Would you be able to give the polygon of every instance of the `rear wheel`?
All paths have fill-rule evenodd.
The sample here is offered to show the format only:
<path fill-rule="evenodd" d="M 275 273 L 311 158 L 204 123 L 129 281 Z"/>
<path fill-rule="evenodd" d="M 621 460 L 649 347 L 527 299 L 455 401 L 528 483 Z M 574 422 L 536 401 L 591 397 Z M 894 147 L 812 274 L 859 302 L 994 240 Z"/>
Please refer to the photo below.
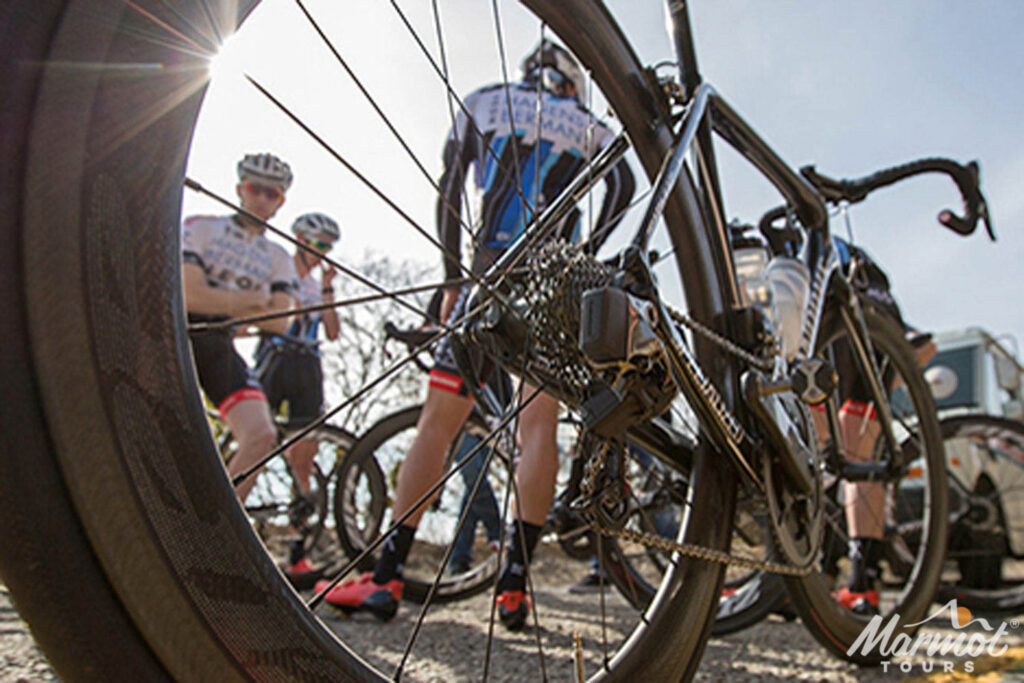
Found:
<path fill-rule="evenodd" d="M 13 93 L 6 101 L 3 130 L 3 202 L 0 307 L 8 371 L 2 387 L 4 474 L 0 479 L 0 559 L 4 580 L 57 670 L 65 677 L 110 677 L 117 671 L 132 679 L 360 679 L 379 676 L 333 636 L 285 583 L 238 505 L 207 427 L 192 369 L 181 296 L 177 232 L 188 147 L 205 86 L 207 58 L 250 6 L 231 2 L 166 3 L 144 0 L 101 7 L 86 0 L 3 5 L 3 77 Z M 673 139 L 659 93 L 602 5 L 586 0 L 526 2 L 545 28 L 576 53 L 628 132 L 642 167 L 653 177 Z M 643 618 L 625 626 L 604 669 L 618 676 L 668 678 L 692 675 L 703 651 L 709 616 L 720 589 L 721 567 L 680 560 L 669 572 Z M 723 308 L 717 268 L 692 185 L 684 176 L 665 211 L 686 307 L 699 320 L 711 321 Z M 695 457 L 681 539 L 715 548 L 726 547 L 735 489 L 734 475 L 726 461 L 701 448 Z M 377 46 L 385 50 L 408 35 L 397 21 Z M 478 676 L 480 663 L 450 662 L 455 675 Z M 586 656 L 591 672 L 605 660 L 600 646 Z M 712 349 L 697 343 L 696 354 L 711 369 Z"/>

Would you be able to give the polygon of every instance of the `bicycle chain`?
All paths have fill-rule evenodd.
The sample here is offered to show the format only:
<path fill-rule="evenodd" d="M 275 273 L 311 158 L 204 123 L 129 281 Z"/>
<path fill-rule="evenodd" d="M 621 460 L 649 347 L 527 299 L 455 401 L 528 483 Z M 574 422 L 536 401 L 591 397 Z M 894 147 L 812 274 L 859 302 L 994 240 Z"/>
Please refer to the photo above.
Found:
<path fill-rule="evenodd" d="M 762 358 L 753 354 L 706 326 L 683 313 L 679 312 L 666 304 L 665 308 L 673 320 L 687 327 L 733 355 L 762 371 L 771 372 L 774 368 L 774 359 L 778 352 L 778 348 L 775 338 L 769 335 L 764 340 L 770 344 L 771 357 L 767 358 Z"/>
<path fill-rule="evenodd" d="M 801 567 L 765 560 L 761 560 L 735 555 L 698 545 L 677 542 L 655 534 L 627 529 L 615 529 L 604 526 L 595 515 L 583 509 L 582 514 L 592 529 L 603 535 L 630 541 L 668 553 L 676 552 L 685 556 L 716 563 L 772 573 L 795 576 L 805 576 L 813 571 L 813 566 Z M 606 441 L 598 450 L 597 454 L 591 458 L 581 485 L 581 491 L 585 500 L 593 500 L 595 482 L 599 471 L 604 464 L 612 444 Z"/>

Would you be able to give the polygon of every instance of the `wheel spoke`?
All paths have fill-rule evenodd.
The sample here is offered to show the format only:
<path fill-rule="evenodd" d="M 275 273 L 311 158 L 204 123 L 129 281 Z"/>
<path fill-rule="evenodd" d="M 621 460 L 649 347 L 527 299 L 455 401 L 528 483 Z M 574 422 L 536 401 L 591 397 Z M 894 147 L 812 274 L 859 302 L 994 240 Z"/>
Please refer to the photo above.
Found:
<path fill-rule="evenodd" d="M 463 230 L 469 235 L 474 247 L 478 250 L 481 246 L 468 222 L 463 221 L 457 209 L 450 204 L 441 188 L 395 126 L 339 52 L 334 44 L 327 36 L 301 0 L 294 0 L 319 37 L 357 87 L 413 163 L 446 205 L 448 210 L 459 223 Z M 446 85 L 450 85 L 446 70 L 444 81 Z"/>

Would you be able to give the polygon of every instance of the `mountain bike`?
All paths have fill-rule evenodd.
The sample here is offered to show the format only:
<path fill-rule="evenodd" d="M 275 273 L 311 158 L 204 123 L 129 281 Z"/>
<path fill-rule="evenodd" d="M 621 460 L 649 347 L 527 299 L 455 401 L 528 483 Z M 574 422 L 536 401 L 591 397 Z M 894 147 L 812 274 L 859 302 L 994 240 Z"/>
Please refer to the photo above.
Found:
<path fill-rule="evenodd" d="M 0 479 L 0 560 L 5 583 L 56 670 L 66 677 L 109 677 L 116 671 L 131 679 L 379 678 L 378 671 L 325 630 L 306 602 L 288 588 L 237 503 L 212 440 L 188 362 L 176 236 L 188 144 L 204 90 L 207 59 L 252 6 L 217 2 L 103 4 L 76 0 L 3 5 L 3 77 L 11 92 L 3 117 L 3 243 L 0 296 L 9 376 L 2 386 L 4 474 Z M 603 616 L 578 620 L 584 638 L 551 629 L 555 648 L 578 657 L 545 659 L 536 633 L 540 666 L 559 676 L 588 671 L 602 678 L 689 678 L 698 667 L 722 587 L 735 508 L 769 509 L 779 557 L 765 568 L 798 574 L 814 568 L 819 546 L 825 473 L 849 477 L 896 477 L 905 471 L 898 434 L 885 430 L 886 460 L 851 468 L 833 448 L 820 457 L 809 445 L 811 417 L 791 389 L 791 369 L 840 336 L 849 340 L 883 410 L 888 404 L 872 360 L 879 349 L 903 376 L 917 421 L 905 422 L 926 463 L 919 542 L 908 548 L 908 588 L 892 604 L 909 621 L 921 615 L 938 577 L 928 560 L 944 550 L 946 493 L 934 459 L 942 450 L 929 399 L 903 342 L 857 303 L 834 273 L 823 197 L 780 159 L 699 75 L 685 2 L 670 2 L 679 78 L 643 66 L 604 6 L 595 0 L 527 0 L 519 10 L 537 17 L 535 37 L 555 36 L 578 57 L 624 132 L 563 197 L 555 198 L 496 269 L 479 280 L 484 315 L 451 326 L 490 356 L 563 398 L 584 416 L 591 438 L 583 509 L 600 532 L 621 534 L 623 430 L 688 482 L 678 537 L 668 543 L 630 534 L 640 545 L 657 542 L 672 560 L 643 614 L 602 632 Z M 779 189 L 795 220 L 810 231 L 807 253 L 814 284 L 797 364 L 764 350 L 759 336 L 744 335 L 757 316 L 743 313 L 730 256 L 711 133 L 732 144 Z M 581 255 L 567 246 L 536 246 L 553 218 L 573 208 L 616 159 L 628 152 L 653 185 L 633 247 L 612 264 Z M 788 579 L 797 611 L 816 618 L 828 647 L 841 650 L 864 624 L 834 605 L 826 582 L 815 573 Z M 591 338 L 597 345 L 578 349 L 581 300 L 590 289 L 606 292 L 588 299 L 586 319 L 628 311 L 639 335 Z M 394 2 L 382 49 L 407 38 L 416 51 L 443 21 L 411 22 Z M 311 138 L 413 228 L 423 228 L 395 201 L 405 192 L 375 185 L 321 135 Z M 698 430 L 695 450 L 681 450 L 673 433 L 649 429 L 650 419 L 672 405 Z M 424 47 L 422 60 L 441 86 L 443 121 L 458 109 L 446 61 Z M 481 635 L 482 661 L 448 662 L 451 677 L 488 675 L 493 637 Z M 525 318 L 527 344 L 504 348 L 491 323 L 518 325 Z M 647 256 L 660 234 L 663 244 L 661 287 L 654 287 Z M 487 54 L 503 54 L 500 15 L 489 19 Z M 284 120 L 312 132 L 286 103 L 262 89 Z M 415 637 L 398 661 L 375 658 L 372 665 L 403 674 Z M 606 371 L 634 358 L 639 364 L 609 383 Z M 346 31 L 378 8 L 359 7 Z M 960 224 L 971 228 L 980 208 L 972 204 Z M 189 191 L 214 193 L 190 177 Z M 472 40 L 485 34 L 460 27 L 459 35 Z M 673 308 L 665 304 L 670 285 L 678 294 Z M 347 277 L 369 279 L 338 264 Z"/>

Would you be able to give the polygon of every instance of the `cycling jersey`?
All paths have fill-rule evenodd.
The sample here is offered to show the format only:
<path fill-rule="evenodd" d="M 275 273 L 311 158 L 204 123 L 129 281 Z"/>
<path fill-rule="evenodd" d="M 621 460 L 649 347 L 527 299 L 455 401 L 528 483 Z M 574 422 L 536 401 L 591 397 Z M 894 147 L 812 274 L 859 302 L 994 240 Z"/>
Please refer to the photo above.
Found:
<path fill-rule="evenodd" d="M 477 90 L 463 101 L 472 121 L 461 111 L 447 140 L 444 155 L 445 170 L 441 183 L 444 195 L 437 205 L 438 232 L 449 254 L 445 258 L 445 276 L 450 280 L 460 277 L 458 261 L 462 228 L 458 220 L 465 174 L 472 166 L 474 184 L 481 192 L 480 205 L 474 215 L 477 245 L 471 270 L 478 274 L 486 270 L 509 244 L 525 230 L 526 224 L 552 200 L 556 198 L 593 157 L 612 139 L 611 130 L 596 119 L 572 97 L 560 97 L 546 91 L 539 92 L 535 83 L 522 83 L 508 86 L 496 85 Z M 605 192 L 590 247 L 595 251 L 619 221 L 635 190 L 633 176 L 624 160 L 619 162 L 605 177 Z M 429 384 L 436 389 L 462 395 L 467 391 L 456 367 L 447 335 L 438 342 Z M 575 241 L 579 231 L 579 212 L 569 213 L 558 234 Z M 470 288 L 464 286 L 448 321 L 456 320 L 464 314 Z M 517 190 L 517 177 L 522 188 L 522 198 Z"/>
<path fill-rule="evenodd" d="M 869 301 L 891 316 L 898 324 L 906 330 L 910 329 L 904 321 L 899 307 L 892 294 L 889 279 L 884 271 L 863 249 L 859 248 L 840 238 L 833 236 L 833 244 L 836 248 L 843 271 L 847 276 L 854 257 L 858 258 L 861 264 L 860 271 L 861 277 L 860 281 L 854 283 L 865 297 Z"/>
<path fill-rule="evenodd" d="M 507 246 L 524 231 L 526 224 L 563 190 L 577 174 L 612 138 L 611 130 L 597 120 L 572 97 L 560 97 L 547 91 L 539 92 L 535 83 L 519 83 L 506 86 L 498 84 L 477 90 L 464 99 L 465 111 L 460 111 L 447 140 L 444 153 L 445 172 L 441 181 L 443 195 L 437 206 L 438 233 L 446 249 L 445 274 L 448 280 L 460 277 L 458 262 L 462 229 L 459 219 L 467 170 L 473 167 L 472 182 L 481 193 L 478 210 L 471 212 L 479 248 L 474 253 L 472 270 L 478 274 L 486 270 Z M 606 191 L 595 227 L 594 251 L 617 223 L 633 195 L 634 179 L 624 159 L 605 177 Z M 563 237 L 578 238 L 579 212 L 572 212 L 560 229 Z M 515 126 L 509 124 L 509 110 Z"/>
<path fill-rule="evenodd" d="M 253 291 L 284 292 L 293 296 L 297 280 L 292 260 L 285 250 L 262 235 L 252 235 L 243 226 L 238 216 L 193 216 L 184 221 L 182 232 L 182 246 L 183 262 L 201 266 L 210 286 L 235 291 Z M 224 416 L 238 403 L 245 400 L 267 400 L 260 385 L 252 376 L 247 365 L 234 348 L 232 330 L 201 333 L 192 338 L 192 348 L 199 382 L 209 398 L 218 408 Z M 225 320 L 227 315 L 188 313 L 189 322 Z"/>
<path fill-rule="evenodd" d="M 293 295 L 300 308 L 304 308 L 324 304 L 323 289 L 320 281 L 314 278 L 312 270 L 303 277 L 297 280 L 297 286 Z M 290 336 L 316 340 L 322 316 L 322 311 L 306 312 L 295 319 L 286 333 Z"/>
<path fill-rule="evenodd" d="M 205 271 L 209 286 L 230 290 L 284 292 L 292 296 L 297 285 L 297 278 L 293 261 L 285 249 L 271 241 L 264 234 L 253 235 L 245 228 L 237 215 L 227 216 L 192 216 L 184 222 L 182 233 L 183 262 L 198 265 Z"/>
<path fill-rule="evenodd" d="M 854 258 L 858 259 L 860 278 L 854 284 L 865 300 L 889 316 L 905 331 L 911 331 L 910 327 L 904 322 L 900 308 L 892 294 L 889 280 L 883 269 L 862 249 L 840 238 L 833 236 L 833 242 L 844 273 L 848 275 Z M 833 359 L 840 377 L 840 396 L 845 399 L 844 408 L 848 410 L 862 410 L 870 419 L 874 414 L 870 406 L 872 396 L 868 383 L 859 370 L 859 365 L 848 342 L 844 339 L 836 343 Z M 884 386 L 890 387 L 895 377 L 891 368 L 887 368 L 882 379 Z"/>

